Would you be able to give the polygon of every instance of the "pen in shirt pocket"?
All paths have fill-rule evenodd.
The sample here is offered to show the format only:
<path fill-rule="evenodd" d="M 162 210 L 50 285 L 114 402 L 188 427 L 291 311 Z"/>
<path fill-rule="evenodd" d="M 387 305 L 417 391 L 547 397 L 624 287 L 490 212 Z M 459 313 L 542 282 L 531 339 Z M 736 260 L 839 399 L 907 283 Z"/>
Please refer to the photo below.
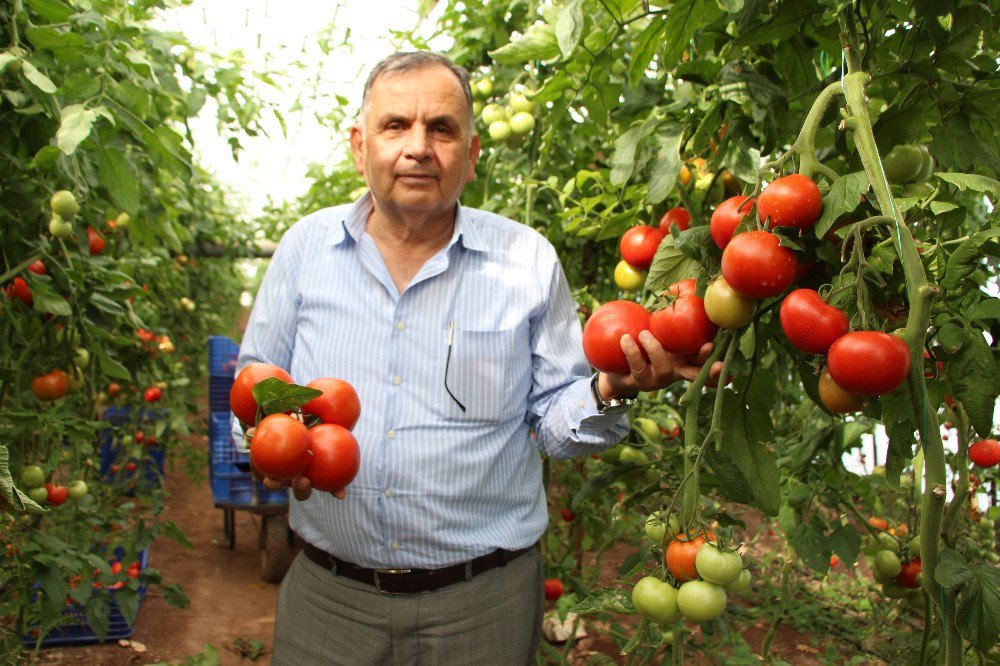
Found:
<path fill-rule="evenodd" d="M 467 411 L 465 406 L 454 394 L 448 385 L 448 380 L 452 351 L 454 347 L 454 341 L 456 325 L 454 320 L 449 322 L 449 330 L 447 344 L 448 348 L 445 367 L 444 378 L 444 386 L 447 393 L 460 409 L 463 413 Z"/>

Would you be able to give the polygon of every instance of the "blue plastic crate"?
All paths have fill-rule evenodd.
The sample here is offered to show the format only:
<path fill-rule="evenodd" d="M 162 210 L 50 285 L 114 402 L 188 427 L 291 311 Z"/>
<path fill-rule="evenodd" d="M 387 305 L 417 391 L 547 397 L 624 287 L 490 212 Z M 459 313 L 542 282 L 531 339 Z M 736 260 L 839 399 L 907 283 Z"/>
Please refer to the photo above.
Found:
<path fill-rule="evenodd" d="M 270 490 L 254 479 L 250 470 L 249 455 L 238 450 L 228 429 L 224 435 L 210 438 L 210 476 L 214 503 L 222 504 L 253 506 L 274 505 L 287 505 L 288 501 L 287 489 Z"/>
<path fill-rule="evenodd" d="M 102 638 L 97 635 L 87 622 L 84 606 L 78 603 L 67 603 L 62 613 L 65 622 L 52 630 L 44 637 L 41 644 L 43 648 L 68 645 L 80 645 L 110 642 L 130 637 L 134 631 L 136 625 L 127 621 L 115 599 L 116 590 L 107 590 L 110 596 L 109 607 L 109 626 L 107 634 Z M 21 638 L 25 647 L 33 648 L 37 641 L 37 635 L 33 636 L 30 632 Z M 138 589 L 138 597 L 137 614 L 147 591 L 147 586 L 141 583 Z M 148 548 L 139 553 L 138 559 L 143 570 L 148 566 Z M 121 561 L 124 553 L 118 548 L 115 555 Z"/>
<path fill-rule="evenodd" d="M 236 363 L 239 352 L 239 345 L 227 337 L 223 336 L 209 336 L 209 371 L 210 377 L 228 377 L 231 381 L 235 375 Z"/>
<path fill-rule="evenodd" d="M 233 383 L 233 378 L 215 377 L 211 377 L 209 383 L 209 410 L 212 412 L 224 412 L 228 414 L 230 411 L 230 393 Z"/>
<path fill-rule="evenodd" d="M 218 438 L 227 437 L 231 435 L 231 423 L 232 415 L 228 410 L 224 412 L 210 412 L 209 419 L 209 437 L 213 439 Z"/>

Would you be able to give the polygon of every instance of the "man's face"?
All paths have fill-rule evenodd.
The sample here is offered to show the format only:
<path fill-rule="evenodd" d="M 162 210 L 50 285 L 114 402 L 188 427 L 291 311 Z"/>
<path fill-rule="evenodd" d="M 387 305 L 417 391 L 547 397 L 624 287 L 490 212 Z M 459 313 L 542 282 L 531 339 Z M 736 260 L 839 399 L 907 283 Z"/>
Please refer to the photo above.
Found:
<path fill-rule="evenodd" d="M 480 148 L 478 136 L 471 135 L 468 106 L 458 78 L 445 67 L 433 65 L 416 70 L 386 74 L 376 80 L 369 91 L 369 105 L 363 127 L 357 126 L 351 130 L 351 144 L 357 171 L 364 176 L 377 206 L 389 213 L 399 215 L 414 214 L 442 215 L 451 213 L 466 183 L 472 180 Z"/>

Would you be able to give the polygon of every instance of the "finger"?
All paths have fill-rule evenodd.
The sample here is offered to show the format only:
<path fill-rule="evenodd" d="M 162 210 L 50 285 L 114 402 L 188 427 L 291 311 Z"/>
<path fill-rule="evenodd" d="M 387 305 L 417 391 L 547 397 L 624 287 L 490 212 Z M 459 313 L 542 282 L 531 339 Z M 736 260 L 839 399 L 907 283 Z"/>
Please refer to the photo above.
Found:
<path fill-rule="evenodd" d="M 302 488 L 301 486 L 293 484 L 292 488 L 295 499 L 299 501 L 306 501 L 311 497 L 312 491 L 311 487 Z"/>
<path fill-rule="evenodd" d="M 271 490 L 280 490 L 283 486 L 282 481 L 266 477 L 263 480 L 263 485 L 267 488 Z"/>
<path fill-rule="evenodd" d="M 648 359 L 644 354 L 643 348 L 640 348 L 639 343 L 628 334 L 624 334 L 620 341 L 620 345 L 623 352 L 629 365 L 630 371 L 633 376 L 641 374 L 647 370 L 650 363 Z M 651 339 L 652 335 L 644 331 L 639 334 L 640 341 L 645 339 L 644 333 Z M 660 345 L 653 337 L 653 344 Z M 645 347 L 647 343 L 645 340 L 642 347 Z"/>
<path fill-rule="evenodd" d="M 335 491 L 331 494 L 336 498 L 342 500 L 346 497 L 346 490 L 344 489 L 340 489 Z"/>

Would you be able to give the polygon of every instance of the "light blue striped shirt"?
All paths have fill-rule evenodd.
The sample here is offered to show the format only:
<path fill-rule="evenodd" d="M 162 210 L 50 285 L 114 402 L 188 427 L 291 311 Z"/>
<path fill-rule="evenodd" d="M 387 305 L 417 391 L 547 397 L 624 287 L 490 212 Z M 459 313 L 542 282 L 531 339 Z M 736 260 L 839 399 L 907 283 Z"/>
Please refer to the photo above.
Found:
<path fill-rule="evenodd" d="M 337 377 L 352 383 L 359 395 L 363 411 L 354 432 L 361 446 L 361 467 L 343 502 L 317 491 L 305 503 L 290 499 L 290 524 L 307 542 L 361 566 L 437 568 L 479 556 L 500 547 L 514 550 L 535 543 L 548 525 L 540 451 L 556 459 L 595 453 L 619 441 L 628 430 L 624 416 L 598 415 L 590 389 L 591 372 L 582 351 L 581 326 L 557 254 L 548 240 L 531 228 L 487 212 L 459 206 L 452 240 L 424 265 L 400 295 L 366 226 L 373 202 L 367 194 L 356 203 L 321 210 L 299 221 L 284 236 L 263 279 L 242 343 L 238 367 L 260 360 L 287 368 L 296 383 L 305 384 L 318 377 Z M 463 413 L 444 387 L 450 322 L 455 325 L 447 385 L 468 410 Z"/>

